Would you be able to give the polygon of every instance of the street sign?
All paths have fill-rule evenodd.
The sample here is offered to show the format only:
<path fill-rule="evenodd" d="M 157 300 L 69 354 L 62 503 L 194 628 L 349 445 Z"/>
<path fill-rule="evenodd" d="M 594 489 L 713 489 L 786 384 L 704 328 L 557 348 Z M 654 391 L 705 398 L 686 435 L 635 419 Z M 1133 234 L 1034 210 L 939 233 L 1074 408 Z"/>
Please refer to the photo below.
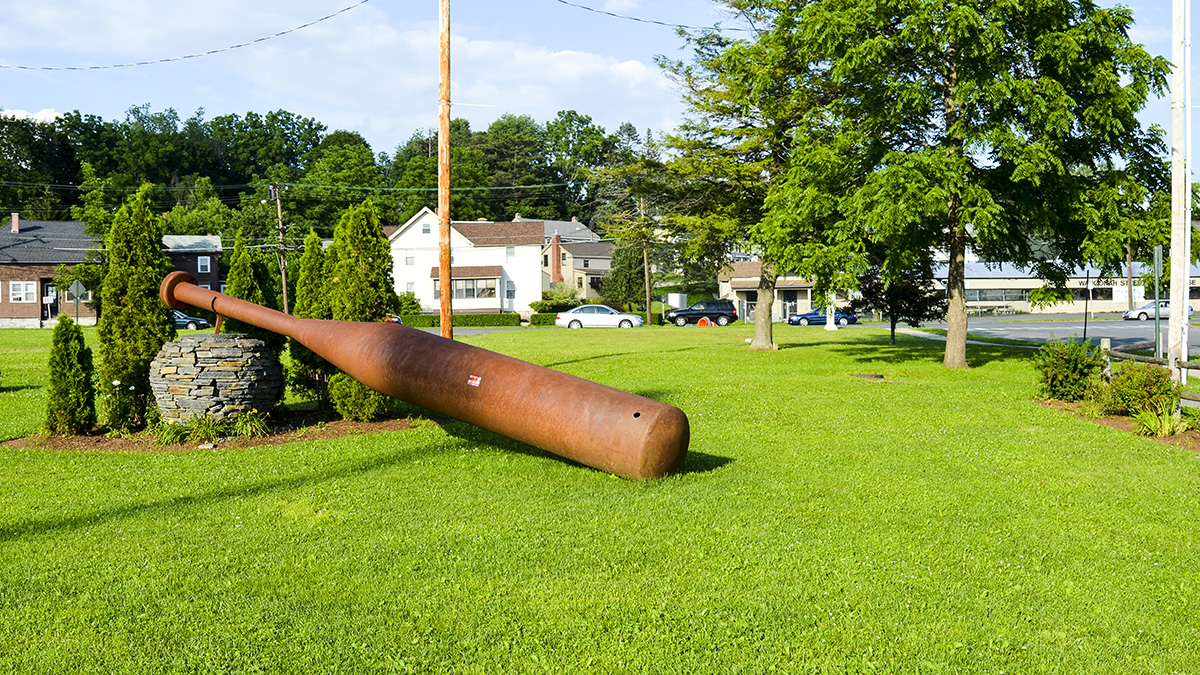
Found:
<path fill-rule="evenodd" d="M 86 291 L 86 289 L 80 281 L 74 280 L 69 287 L 69 292 L 71 293 L 75 307 L 75 318 L 78 323 L 79 317 L 79 307 L 82 296 Z"/>

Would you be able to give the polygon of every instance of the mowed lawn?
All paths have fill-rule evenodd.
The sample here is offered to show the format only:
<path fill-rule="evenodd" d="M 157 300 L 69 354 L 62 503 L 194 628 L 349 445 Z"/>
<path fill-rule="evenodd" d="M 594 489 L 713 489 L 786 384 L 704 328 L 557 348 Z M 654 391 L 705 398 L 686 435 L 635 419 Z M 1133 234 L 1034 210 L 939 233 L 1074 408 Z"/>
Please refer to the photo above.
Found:
<path fill-rule="evenodd" d="M 778 353 L 748 352 L 749 326 L 717 328 L 504 332 L 466 339 L 475 344 L 678 405 L 691 417 L 691 451 L 683 474 L 642 484 L 612 477 L 464 425 L 241 450 L 90 454 L 0 449 L 0 672 L 55 673 L 739 673 L 1194 673 L 1200 671 L 1200 457 L 1045 409 L 1032 400 L 1035 380 L 1027 349 L 969 345 L 970 371 L 943 370 L 939 342 L 900 335 L 889 347 L 885 330 L 860 326 L 839 330 L 777 326 Z M 22 436 L 38 428 L 49 331 L 0 331 L 3 410 L 0 437 Z"/>

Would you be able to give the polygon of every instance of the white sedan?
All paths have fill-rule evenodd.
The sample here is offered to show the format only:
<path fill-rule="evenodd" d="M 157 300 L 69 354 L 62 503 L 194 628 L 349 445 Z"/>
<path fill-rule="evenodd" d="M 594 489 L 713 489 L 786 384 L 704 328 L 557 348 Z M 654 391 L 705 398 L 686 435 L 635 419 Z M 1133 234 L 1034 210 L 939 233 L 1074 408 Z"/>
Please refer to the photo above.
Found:
<path fill-rule="evenodd" d="M 1143 306 L 1126 311 L 1123 315 L 1124 320 L 1138 320 L 1145 321 L 1155 317 L 1155 302 L 1151 301 Z M 1159 300 L 1159 316 L 1164 319 L 1169 317 L 1170 313 L 1170 305 L 1168 300 Z M 1189 316 L 1194 313 L 1194 310 L 1189 304 L 1188 311 Z"/>
<path fill-rule="evenodd" d="M 644 324 L 642 317 L 633 314 L 623 313 L 605 305 L 590 304 L 580 306 L 564 312 L 558 312 L 555 322 L 556 327 L 568 328 L 617 327 L 623 328 L 640 327 Z"/>

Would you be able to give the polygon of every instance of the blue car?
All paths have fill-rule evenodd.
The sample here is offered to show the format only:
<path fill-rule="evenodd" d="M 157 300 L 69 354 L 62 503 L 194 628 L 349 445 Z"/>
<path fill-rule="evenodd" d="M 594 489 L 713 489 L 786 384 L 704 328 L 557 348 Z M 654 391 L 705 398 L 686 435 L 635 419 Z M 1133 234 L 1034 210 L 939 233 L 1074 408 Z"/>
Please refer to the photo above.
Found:
<path fill-rule="evenodd" d="M 827 321 L 825 309 L 817 308 L 803 314 L 794 314 L 789 316 L 787 320 L 787 324 L 794 325 L 807 326 L 811 324 L 825 325 Z M 837 325 L 841 326 L 845 326 L 849 324 L 857 323 L 857 316 L 853 311 L 847 310 L 837 309 L 834 315 L 834 319 Z"/>

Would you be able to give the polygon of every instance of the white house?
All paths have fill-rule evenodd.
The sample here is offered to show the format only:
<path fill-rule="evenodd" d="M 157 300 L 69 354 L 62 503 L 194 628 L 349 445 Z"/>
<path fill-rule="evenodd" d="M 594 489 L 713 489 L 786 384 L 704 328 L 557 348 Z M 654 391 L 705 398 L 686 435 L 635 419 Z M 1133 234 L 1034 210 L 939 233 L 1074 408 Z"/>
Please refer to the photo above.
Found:
<path fill-rule="evenodd" d="M 542 285 L 541 254 L 547 238 L 543 221 L 519 221 L 509 222 L 475 221 L 455 221 L 451 223 L 451 254 L 452 308 L 455 313 L 531 312 L 530 303 L 541 299 Z M 425 310 L 435 311 L 440 307 L 438 217 L 432 209 L 424 208 L 388 237 L 393 258 L 395 288 L 398 293 L 412 292 Z"/>

